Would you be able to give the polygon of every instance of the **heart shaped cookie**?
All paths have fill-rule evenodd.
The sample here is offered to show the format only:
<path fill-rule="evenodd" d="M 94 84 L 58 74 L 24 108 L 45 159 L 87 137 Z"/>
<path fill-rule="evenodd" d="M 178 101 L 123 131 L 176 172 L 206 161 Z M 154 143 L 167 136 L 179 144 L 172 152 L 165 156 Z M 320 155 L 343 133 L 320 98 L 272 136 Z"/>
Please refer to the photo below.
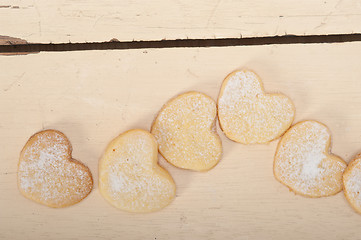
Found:
<path fill-rule="evenodd" d="M 344 193 L 347 200 L 350 204 L 357 212 L 361 214 L 361 154 L 359 154 L 350 162 L 348 166 L 344 172 L 343 177 Z"/>
<path fill-rule="evenodd" d="M 104 198 L 111 204 L 117 208 L 131 212 L 151 212 L 159 210 L 165 207 L 172 201 L 175 196 L 176 188 L 174 181 L 168 172 L 158 165 L 158 148 L 157 143 L 153 135 L 146 131 L 137 129 L 126 132 L 117 137 L 109 144 L 99 164 L 99 189 Z"/>
<path fill-rule="evenodd" d="M 157 140 L 159 145 L 159 151 L 166 160 L 175 166 L 181 168 L 202 171 L 208 170 L 215 166 L 221 158 L 222 152 L 222 146 L 221 141 L 216 131 L 215 123 L 217 111 L 215 102 L 205 94 L 197 92 L 188 92 L 175 97 L 165 104 L 154 121 L 151 130 L 151 132 Z"/>
<path fill-rule="evenodd" d="M 218 115 L 221 128 L 227 137 L 234 141 L 245 144 L 260 143 L 266 143 L 279 137 L 289 128 L 293 121 L 295 113 L 295 108 L 291 100 L 283 94 L 265 94 L 261 80 L 254 72 L 246 70 L 232 72 L 227 76 L 223 82 L 218 99 Z"/>
<path fill-rule="evenodd" d="M 93 185 L 92 175 L 89 169 L 81 163 L 73 159 L 71 155 L 72 149 L 70 142 L 64 134 L 55 130 L 47 130 L 36 133 L 28 140 L 21 152 L 18 168 L 18 186 L 20 191 L 25 197 L 47 206 L 57 208 L 70 206 L 82 200 L 91 192 Z"/>
<path fill-rule="evenodd" d="M 309 197 L 323 197 L 336 194 L 342 190 L 342 175 L 347 165 L 346 162 L 339 157 L 330 153 L 330 149 L 331 135 L 328 128 L 324 125 L 315 121 L 304 121 L 296 124 L 287 131 L 279 142 L 274 161 L 274 174 L 276 179 L 288 187 L 297 194 Z"/>

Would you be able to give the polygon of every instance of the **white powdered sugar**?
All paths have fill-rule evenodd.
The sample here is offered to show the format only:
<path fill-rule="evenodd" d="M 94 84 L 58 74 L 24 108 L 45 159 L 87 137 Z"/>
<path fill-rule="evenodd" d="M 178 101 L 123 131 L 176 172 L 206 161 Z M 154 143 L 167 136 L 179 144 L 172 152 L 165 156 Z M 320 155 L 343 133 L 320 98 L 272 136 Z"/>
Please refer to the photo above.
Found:
<path fill-rule="evenodd" d="M 360 206 L 361 204 L 361 194 L 360 196 L 361 189 L 361 171 L 359 168 L 358 171 L 354 171 L 348 179 L 346 186 L 348 192 L 354 195 L 355 199 L 356 197 L 359 202 L 360 200 Z"/>
<path fill-rule="evenodd" d="M 361 158 L 359 158 L 355 160 L 350 164 L 351 169 L 348 169 L 345 174 L 344 178 L 345 190 L 346 194 L 354 201 L 358 208 L 361 208 Z"/>
<path fill-rule="evenodd" d="M 169 101 L 162 109 L 159 113 L 152 127 L 152 133 L 158 141 L 159 146 L 159 150 L 165 158 L 175 166 L 188 169 L 192 169 L 196 164 L 198 168 L 208 169 L 219 161 L 221 154 L 221 144 L 215 128 L 216 108 L 216 104 L 212 99 L 201 93 L 193 92 L 189 92 L 181 95 Z"/>
<path fill-rule="evenodd" d="M 320 174 L 324 172 L 324 169 L 320 168 L 319 166 L 321 162 L 326 156 L 323 152 L 322 154 L 323 149 L 315 150 L 317 148 L 313 148 L 313 151 L 305 153 L 306 154 L 299 159 L 298 159 L 301 163 L 302 166 L 300 174 L 301 179 L 305 181 L 316 178 Z"/>
<path fill-rule="evenodd" d="M 113 168 L 110 171 L 108 180 L 110 188 L 113 193 L 113 195 L 118 194 L 118 193 L 129 189 L 129 180 L 125 177 L 121 171 L 115 171 L 113 166 Z"/>
<path fill-rule="evenodd" d="M 330 134 L 325 126 L 317 122 L 312 121 L 300 122 L 294 126 L 285 134 L 280 143 L 275 158 L 275 173 L 280 180 L 298 192 L 305 194 L 309 194 L 312 192 L 317 192 L 321 195 L 333 190 L 331 188 L 339 188 L 340 184 L 340 179 L 336 179 L 336 176 L 330 180 L 329 184 L 325 184 L 325 178 L 333 174 L 341 173 L 344 167 L 340 161 L 333 165 L 332 160 L 328 160 L 327 154 L 329 154 L 328 143 L 330 140 Z"/>
<path fill-rule="evenodd" d="M 235 108 L 236 104 L 241 100 L 247 100 L 244 98 L 255 98 L 258 94 L 262 94 L 263 90 L 261 84 L 257 79 L 257 76 L 253 72 L 247 71 L 239 71 L 229 78 L 225 87 L 223 91 L 223 96 L 219 99 L 218 103 L 220 107 L 225 107 L 231 110 Z"/>
<path fill-rule="evenodd" d="M 49 203 L 52 205 L 63 204 L 67 202 L 80 200 L 85 197 L 92 187 L 92 182 L 90 173 L 86 171 L 84 166 L 80 166 L 74 162 L 70 162 L 70 146 L 65 136 L 55 132 L 44 131 L 37 134 L 32 137 L 24 148 L 20 158 L 18 176 L 19 186 L 25 195 L 30 198 L 45 203 Z"/>
<path fill-rule="evenodd" d="M 265 94 L 261 83 L 256 74 L 250 71 L 237 71 L 222 84 L 223 90 L 218 101 L 218 112 L 220 119 L 220 123 L 227 136 L 238 142 L 247 143 L 258 143 L 267 142 L 281 135 L 288 127 L 292 122 L 294 115 L 294 110 L 292 102 L 285 96 L 281 94 Z"/>
<path fill-rule="evenodd" d="M 101 162 L 100 181 L 100 188 L 107 193 L 112 200 L 111 203 L 118 207 L 132 211 L 158 209 L 164 207 L 174 195 L 175 191 L 175 187 L 170 179 L 159 173 L 161 171 L 154 161 L 154 156 L 158 154 L 153 141 L 155 141 L 151 134 L 141 130 L 132 130 L 119 137 L 119 143 L 108 150 Z"/>

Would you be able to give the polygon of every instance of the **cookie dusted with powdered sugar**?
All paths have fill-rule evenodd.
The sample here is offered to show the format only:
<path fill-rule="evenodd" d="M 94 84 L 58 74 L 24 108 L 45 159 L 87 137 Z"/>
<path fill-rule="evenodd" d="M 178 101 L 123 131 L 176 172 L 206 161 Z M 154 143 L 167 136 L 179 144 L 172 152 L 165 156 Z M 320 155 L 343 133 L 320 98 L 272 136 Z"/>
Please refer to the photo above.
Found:
<path fill-rule="evenodd" d="M 336 194 L 342 190 L 342 175 L 347 165 L 346 162 L 339 157 L 330 153 L 330 149 L 331 135 L 328 128 L 324 125 L 315 121 L 304 121 L 296 124 L 287 131 L 279 142 L 274 161 L 274 174 L 277 180 L 290 188 L 294 193 L 309 197 L 324 197 Z"/>
<path fill-rule="evenodd" d="M 350 162 L 343 175 L 344 194 L 347 200 L 350 204 L 357 212 L 361 214 L 361 154 L 359 154 Z"/>
<path fill-rule="evenodd" d="M 152 125 L 151 132 L 157 140 L 159 145 L 159 151 L 168 162 L 179 168 L 201 171 L 205 171 L 211 169 L 220 161 L 222 154 L 222 143 L 216 131 L 215 124 L 217 114 L 217 110 L 215 101 L 203 93 L 195 92 L 187 92 L 176 97 L 167 102 L 162 108 L 158 114 Z"/>
<path fill-rule="evenodd" d="M 64 134 L 55 130 L 46 130 L 35 134 L 28 141 L 21 152 L 18 168 L 18 186 L 21 193 L 26 197 L 34 201 L 50 207 L 58 208 L 70 206 L 77 203 L 86 197 L 92 191 L 93 183 L 91 172 L 85 165 L 78 161 L 73 159 L 71 155 L 72 149 L 70 142 Z"/>
<path fill-rule="evenodd" d="M 170 174 L 164 169 L 158 165 L 158 148 L 157 143 L 153 135 L 146 131 L 137 129 L 126 132 L 115 138 L 108 146 L 99 164 L 99 188 L 102 195 L 110 204 L 119 209 L 131 212 L 151 212 L 159 210 L 165 207 L 174 199 L 176 191 L 176 186 Z"/>
<path fill-rule="evenodd" d="M 289 128 L 293 121 L 295 113 L 295 108 L 291 100 L 286 96 L 282 94 L 265 94 L 262 82 L 258 76 L 253 72 L 248 70 L 240 70 L 233 72 L 227 76 L 223 82 L 218 99 L 218 115 L 221 128 L 227 137 L 234 141 L 245 144 L 266 143 L 271 141 L 279 137 Z"/>

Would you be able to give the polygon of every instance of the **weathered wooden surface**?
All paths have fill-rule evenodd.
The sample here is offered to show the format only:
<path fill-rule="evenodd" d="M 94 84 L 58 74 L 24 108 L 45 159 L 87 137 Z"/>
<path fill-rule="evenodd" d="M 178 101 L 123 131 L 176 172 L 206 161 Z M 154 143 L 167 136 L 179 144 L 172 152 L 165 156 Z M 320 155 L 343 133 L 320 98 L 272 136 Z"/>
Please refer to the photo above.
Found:
<path fill-rule="evenodd" d="M 109 41 L 114 38 L 120 41 L 174 39 L 184 39 L 188 38 L 197 39 L 222 38 L 257 37 L 291 34 L 302 35 L 337 34 L 361 33 L 361 2 L 356 0 L 311 0 L 299 1 L 277 0 L 273 1 L 255 0 L 236 1 L 232 0 L 202 0 L 198 1 L 186 0 L 176 0 L 172 1 L 162 0 L 151 1 L 139 0 L 129 0 L 125 1 L 113 0 L 100 1 L 96 0 L 79 1 L 75 0 L 50 1 L 46 0 L 0 0 L 0 35 L 14 37 L 35 43 L 91 42 L 98 42 Z"/>
<path fill-rule="evenodd" d="M 361 82 L 360 61 L 361 43 L 339 44 L 285 45 L 191 49 L 163 49 L 43 53 L 20 56 L 0 56 L 0 154 L 0 239 L 217 239 L 359 239 L 361 215 L 356 214 L 347 203 L 342 193 L 328 198 L 312 199 L 296 196 L 274 179 L 272 169 L 274 153 L 278 140 L 266 145 L 245 146 L 228 140 L 218 128 L 224 147 L 223 160 L 213 169 L 205 174 L 177 169 L 160 158 L 161 164 L 170 171 L 177 185 L 177 197 L 171 205 L 159 212 L 148 214 L 129 214 L 113 208 L 102 198 L 97 188 L 98 162 L 108 142 L 120 133 L 132 128 L 148 129 L 157 112 L 168 99 L 179 93 L 190 90 L 201 91 L 216 99 L 223 79 L 228 73 L 238 68 L 246 67 L 255 71 L 262 77 L 266 90 L 270 92 L 283 92 L 294 101 L 296 108 L 296 122 L 307 119 L 316 119 L 326 124 L 332 130 L 332 151 L 348 161 L 361 149 Z M 17 189 L 16 176 L 18 157 L 23 146 L 30 136 L 43 128 L 53 128 L 63 131 L 69 138 L 73 146 L 73 156 L 89 166 L 96 182 L 94 191 L 81 203 L 65 209 L 51 209 L 24 198 Z"/>

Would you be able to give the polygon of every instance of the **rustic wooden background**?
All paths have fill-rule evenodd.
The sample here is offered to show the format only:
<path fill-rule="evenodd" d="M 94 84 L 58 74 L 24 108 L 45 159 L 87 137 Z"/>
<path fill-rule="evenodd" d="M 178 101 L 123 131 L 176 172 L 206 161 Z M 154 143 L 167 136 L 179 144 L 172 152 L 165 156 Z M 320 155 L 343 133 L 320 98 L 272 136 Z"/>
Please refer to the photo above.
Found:
<path fill-rule="evenodd" d="M 106 0 L 102 1 L 94 0 L 62 0 L 58 1 L 36 0 L 0 0 L 0 9 L 1 35 L 9 36 L 24 39 L 29 42 L 44 43 L 77 42 L 100 42 L 115 39 L 122 41 L 140 40 L 181 39 L 191 38 L 196 39 L 223 38 L 258 37 L 290 34 L 303 35 L 313 35 L 361 32 L 361 2 L 357 0 L 310 0 L 300 1 L 278 0 L 269 1 L 261 0 L 201 0 L 197 1 L 187 0 L 175 0 L 171 1 L 163 0 L 150 1 L 140 0 Z"/>
<path fill-rule="evenodd" d="M 224 147 L 222 162 L 209 172 L 200 173 L 174 168 L 159 156 L 160 162 L 173 176 L 177 185 L 177 197 L 171 205 L 159 212 L 148 214 L 131 214 L 114 209 L 100 195 L 97 185 L 97 164 L 108 142 L 121 133 L 132 128 L 148 129 L 159 108 L 170 98 L 179 93 L 191 90 L 201 91 L 216 99 L 223 79 L 229 72 L 244 67 L 255 70 L 261 77 L 268 92 L 283 92 L 292 99 L 296 106 L 296 122 L 312 118 L 326 124 L 332 131 L 332 151 L 349 162 L 361 149 L 361 42 L 323 43 L 329 39 L 328 34 L 343 34 L 351 40 L 354 33 L 360 33 L 361 3 L 355 0 L 273 1 L 161 1 L 93 1 L 0 0 L 0 45 L 14 44 L 12 53 L 0 56 L 0 196 L 0 239 L 269 239 L 359 239 L 361 234 L 361 216 L 352 210 L 342 193 L 332 197 L 313 199 L 296 196 L 274 179 L 272 170 L 273 158 L 278 139 L 266 145 L 246 146 L 229 141 L 218 128 Z M 64 132 L 73 144 L 73 157 L 89 165 L 95 180 L 94 190 L 83 202 L 65 209 L 51 209 L 24 198 L 17 189 L 16 176 L 18 157 L 23 145 L 32 134 L 45 128 L 54 128 Z M 52 43 L 76 42 L 85 46 L 86 42 L 99 42 L 99 47 L 115 37 L 121 42 L 136 40 L 148 42 L 153 40 L 198 39 L 201 43 L 210 39 L 253 37 L 256 43 L 267 36 L 287 34 L 315 36 L 320 43 L 306 44 L 278 44 L 249 46 L 193 47 L 164 48 L 166 44 L 157 49 L 142 49 L 67 51 L 80 45 L 69 44 L 60 52 L 41 51 L 37 53 L 14 55 L 17 44 L 42 43 L 45 50 Z"/>

